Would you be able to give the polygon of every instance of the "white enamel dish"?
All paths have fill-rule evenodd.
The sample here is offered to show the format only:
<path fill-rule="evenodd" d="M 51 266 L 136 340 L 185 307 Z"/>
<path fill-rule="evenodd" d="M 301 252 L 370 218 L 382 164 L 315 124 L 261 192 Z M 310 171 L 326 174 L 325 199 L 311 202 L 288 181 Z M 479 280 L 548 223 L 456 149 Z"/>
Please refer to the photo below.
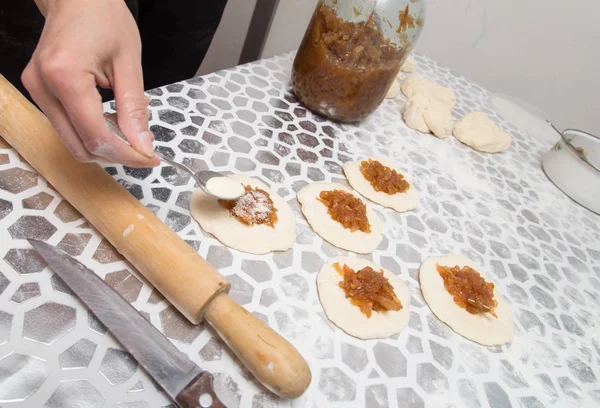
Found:
<path fill-rule="evenodd" d="M 543 169 L 550 180 L 568 196 L 581 205 L 600 215 L 600 138 L 591 134 L 578 130 L 568 129 L 560 133 L 561 137 L 549 152 L 544 155 L 542 162 Z"/>

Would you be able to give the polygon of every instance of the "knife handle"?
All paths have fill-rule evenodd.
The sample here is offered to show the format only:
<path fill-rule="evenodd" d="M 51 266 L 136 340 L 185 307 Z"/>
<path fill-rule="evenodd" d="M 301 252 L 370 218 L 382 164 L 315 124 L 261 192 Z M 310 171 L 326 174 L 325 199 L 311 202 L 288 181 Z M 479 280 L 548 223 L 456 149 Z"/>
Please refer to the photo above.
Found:
<path fill-rule="evenodd" d="M 300 396 L 308 387 L 311 381 L 311 372 L 306 362 L 296 349 L 290 343 L 237 303 L 225 293 L 219 293 L 207 306 L 204 317 L 213 327 L 230 348 L 256 378 L 268 389 L 279 396 L 285 398 L 295 398 Z"/>
<path fill-rule="evenodd" d="M 175 401 L 180 408 L 227 408 L 218 398 L 214 391 L 213 382 L 213 377 L 210 373 L 203 371 L 190 382 L 176 397 Z"/>

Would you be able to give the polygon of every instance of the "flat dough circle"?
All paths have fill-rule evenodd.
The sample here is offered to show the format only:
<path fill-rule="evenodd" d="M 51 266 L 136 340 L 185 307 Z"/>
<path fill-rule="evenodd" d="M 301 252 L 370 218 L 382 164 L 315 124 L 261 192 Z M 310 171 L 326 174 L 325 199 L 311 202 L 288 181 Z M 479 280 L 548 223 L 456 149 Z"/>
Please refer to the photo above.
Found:
<path fill-rule="evenodd" d="M 510 342 L 514 339 L 514 325 L 510 306 L 499 294 L 496 287 L 494 291 L 494 297 L 498 303 L 496 310 L 497 319 L 488 313 L 480 314 L 470 314 L 465 309 L 461 308 L 454 302 L 453 298 L 444 287 L 443 279 L 437 270 L 437 264 L 453 267 L 457 265 L 462 268 L 466 265 L 478 271 L 483 278 L 490 282 L 487 278 L 475 264 L 466 257 L 454 254 L 447 254 L 438 258 L 428 258 L 422 264 L 419 271 L 419 277 L 422 293 L 429 307 L 436 316 L 461 336 L 486 346 L 500 345 Z"/>
<path fill-rule="evenodd" d="M 371 159 L 377 161 L 390 168 L 395 169 L 395 167 L 386 159 L 382 157 L 371 157 L 358 161 L 345 163 L 343 167 L 346 177 L 353 188 L 362 195 L 372 201 L 385 207 L 394 209 L 395 211 L 402 212 L 415 209 L 419 203 L 419 193 L 409 179 L 410 188 L 404 193 L 398 193 L 392 195 L 376 191 L 372 186 L 369 181 L 365 179 L 360 170 L 360 166 L 361 162 Z"/>
<path fill-rule="evenodd" d="M 357 198 L 361 198 L 340 183 L 313 183 L 304 187 L 298 192 L 297 197 L 302 206 L 302 211 L 310 225 L 317 234 L 330 243 L 340 248 L 354 252 L 364 254 L 373 252 L 378 246 L 382 240 L 382 236 L 383 224 L 381 220 L 368 203 L 366 203 L 367 215 L 371 228 L 371 233 L 366 233 L 359 230 L 352 232 L 348 229 L 344 228 L 341 224 L 333 220 L 327 211 L 327 207 L 321 202 L 317 198 L 322 191 L 336 190 L 343 190 L 354 194 Z"/>
<path fill-rule="evenodd" d="M 200 225 L 202 229 L 213 235 L 226 246 L 245 252 L 255 254 L 263 254 L 274 251 L 283 251 L 292 247 L 295 241 L 295 218 L 289 205 L 279 197 L 271 192 L 265 184 L 259 181 L 240 174 L 228 176 L 242 184 L 260 188 L 268 192 L 277 210 L 278 221 L 273 228 L 266 225 L 256 225 L 250 226 L 241 222 L 231 215 L 228 210 L 221 206 L 217 199 L 198 189 L 194 192 L 190 204 L 191 215 Z"/>
<path fill-rule="evenodd" d="M 503 131 L 490 119 L 484 113 L 475 111 L 468 113 L 455 124 L 453 131 L 454 136 L 463 143 L 479 151 L 490 153 L 497 153 L 506 151 L 510 147 L 512 139 L 511 135 Z"/>
<path fill-rule="evenodd" d="M 408 325 L 410 314 L 410 293 L 408 287 L 397 277 L 391 272 L 374 263 L 364 259 L 348 257 L 340 257 L 329 260 L 321 269 L 317 277 L 317 287 L 321 304 L 328 318 L 335 324 L 348 334 L 361 339 L 386 338 L 403 330 Z M 337 261 L 341 266 L 345 264 L 356 271 L 368 266 L 372 267 L 375 271 L 383 270 L 385 276 L 389 281 L 402 304 L 402 309 L 398 311 L 373 312 L 370 318 L 366 317 L 357 306 L 351 304 L 349 299 L 346 299 L 344 290 L 338 286 L 343 277 L 332 267 Z"/>

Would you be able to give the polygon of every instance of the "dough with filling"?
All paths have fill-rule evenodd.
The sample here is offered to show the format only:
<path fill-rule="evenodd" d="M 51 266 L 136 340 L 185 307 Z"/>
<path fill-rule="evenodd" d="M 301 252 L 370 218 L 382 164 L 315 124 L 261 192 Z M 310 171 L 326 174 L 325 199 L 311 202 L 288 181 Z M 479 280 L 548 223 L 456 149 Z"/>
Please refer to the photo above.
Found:
<path fill-rule="evenodd" d="M 376 203 L 399 212 L 409 211 L 415 209 L 419 203 L 419 193 L 411 182 L 406 178 L 405 174 L 399 171 L 386 159 L 382 157 L 372 157 L 357 161 L 345 163 L 343 169 L 348 181 L 355 190 L 363 196 Z M 410 183 L 410 187 L 406 192 L 393 194 L 391 195 L 380 191 L 376 191 L 368 180 L 365 179 L 360 169 L 361 162 L 370 159 L 380 162 L 383 165 L 395 170 L 404 175 L 406 180 Z"/>
<path fill-rule="evenodd" d="M 408 324 L 410 316 L 410 292 L 405 283 L 391 272 L 374 263 L 364 259 L 348 257 L 339 257 L 330 260 L 322 267 L 317 277 L 317 286 L 320 302 L 328 318 L 341 329 L 350 335 L 363 339 L 386 338 L 403 330 Z M 345 292 L 338 284 L 344 279 L 333 266 L 337 262 L 342 266 L 347 265 L 356 272 L 368 266 L 377 271 L 383 270 L 384 275 L 393 287 L 396 295 L 402 304 L 402 309 L 398 311 L 391 310 L 379 312 L 373 311 L 370 319 L 363 314 L 358 306 L 353 305 L 345 296 Z"/>
<path fill-rule="evenodd" d="M 432 81 L 416 74 L 413 74 L 406 77 L 401 84 L 401 89 L 404 95 L 409 98 L 419 93 L 423 93 L 435 97 L 451 109 L 454 105 L 456 101 L 456 97 L 452 89 L 447 88 Z"/>
<path fill-rule="evenodd" d="M 494 297 L 498 304 L 495 310 L 498 318 L 493 317 L 490 313 L 472 314 L 465 309 L 458 306 L 454 301 L 453 297 L 445 288 L 443 279 L 437 269 L 437 264 L 444 266 L 452 267 L 457 265 L 462 268 L 466 265 L 476 270 L 486 281 L 490 282 L 481 269 L 466 257 L 454 254 L 449 254 L 436 258 L 428 258 L 422 264 L 419 271 L 419 279 L 424 299 L 434 314 L 457 333 L 468 339 L 487 346 L 504 344 L 512 341 L 514 337 L 514 325 L 510 305 L 499 295 L 497 285 L 494 289 Z"/>
<path fill-rule="evenodd" d="M 510 147 L 512 139 L 511 135 L 503 131 L 490 119 L 484 113 L 476 111 L 467 114 L 455 124 L 453 131 L 454 136 L 463 143 L 479 151 L 490 153 L 497 153 L 506 151 Z"/>
<path fill-rule="evenodd" d="M 370 205 L 366 203 L 366 209 L 371 231 L 368 233 L 358 230 L 353 232 L 349 229 L 345 228 L 338 222 L 332 219 L 328 213 L 328 209 L 326 205 L 317 199 L 322 191 L 341 190 L 347 191 L 360 198 L 344 185 L 337 183 L 313 183 L 302 188 L 297 194 L 297 198 L 301 205 L 302 211 L 314 231 L 325 240 L 342 249 L 358 253 L 365 254 L 373 252 L 379 245 L 382 240 L 383 223 Z"/>
<path fill-rule="evenodd" d="M 200 225 L 203 230 L 213 235 L 226 246 L 245 252 L 255 254 L 263 254 L 275 251 L 283 251 L 293 247 L 295 240 L 295 217 L 289 205 L 278 196 L 273 193 L 264 183 L 241 174 L 235 174 L 230 177 L 246 186 L 257 187 L 269 193 L 274 206 L 277 210 L 277 221 L 273 227 L 265 224 L 256 224 L 251 226 L 243 223 L 230 214 L 229 210 L 223 207 L 216 198 L 209 195 L 199 189 L 194 192 L 190 204 L 191 215 Z"/>

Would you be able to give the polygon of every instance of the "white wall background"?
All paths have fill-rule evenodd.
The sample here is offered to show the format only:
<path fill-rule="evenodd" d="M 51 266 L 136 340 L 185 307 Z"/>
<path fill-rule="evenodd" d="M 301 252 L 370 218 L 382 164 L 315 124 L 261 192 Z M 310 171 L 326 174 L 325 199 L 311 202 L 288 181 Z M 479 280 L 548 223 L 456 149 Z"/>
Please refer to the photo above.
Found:
<path fill-rule="evenodd" d="M 424 29 L 416 49 L 492 91 L 516 97 L 537 107 L 561 127 L 577 127 L 600 135 L 600 0 L 427 0 L 428 12 Z M 236 64 L 256 0 L 229 0 L 223 21 L 201 70 L 207 72 Z M 297 48 L 317 0 L 281 0 L 263 51 L 265 57 Z"/>
<path fill-rule="evenodd" d="M 237 65 L 245 40 L 255 6 L 258 0 L 229 0 L 223 14 L 220 24 L 202 64 L 198 70 L 197 75 L 201 75 Z"/>

